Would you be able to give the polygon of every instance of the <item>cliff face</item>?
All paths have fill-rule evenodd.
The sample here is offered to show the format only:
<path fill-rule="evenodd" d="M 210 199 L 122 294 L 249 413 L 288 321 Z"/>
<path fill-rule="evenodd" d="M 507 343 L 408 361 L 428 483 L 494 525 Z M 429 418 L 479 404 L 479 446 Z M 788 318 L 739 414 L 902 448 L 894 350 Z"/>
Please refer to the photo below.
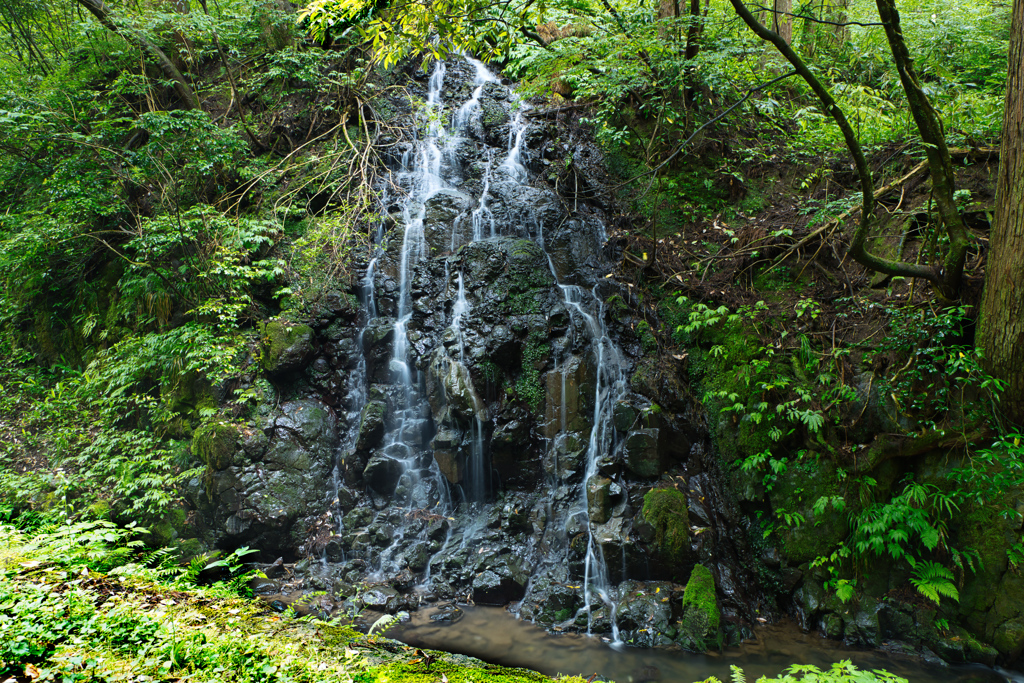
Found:
<path fill-rule="evenodd" d="M 469 597 L 481 604 L 517 603 L 522 616 L 562 628 L 605 632 L 640 643 L 669 643 L 682 636 L 691 648 L 720 641 L 719 607 L 705 597 L 697 620 L 712 627 L 684 627 L 684 585 L 698 563 L 714 572 L 730 625 L 749 615 L 754 602 L 737 559 L 746 537 L 717 487 L 706 439 L 675 358 L 645 355 L 635 296 L 612 277 L 604 201 L 581 189 L 582 174 L 567 193 L 553 181 L 551 156 L 595 151 L 539 115 L 482 65 L 471 60 L 436 65 L 409 86 L 418 104 L 397 97 L 390 103 L 402 132 L 391 144 L 378 229 L 357 282 L 332 298 L 310 328 L 270 323 L 264 328 L 262 367 L 291 400 L 266 410 L 255 428 L 240 432 L 233 452 L 208 459 L 207 475 L 190 490 L 208 545 L 255 545 L 265 553 L 324 557 L 328 563 L 317 582 L 338 597 L 353 595 L 355 582 L 371 581 L 393 610 L 425 593 L 448 599 Z M 214 436 L 196 435 L 197 449 Z"/>

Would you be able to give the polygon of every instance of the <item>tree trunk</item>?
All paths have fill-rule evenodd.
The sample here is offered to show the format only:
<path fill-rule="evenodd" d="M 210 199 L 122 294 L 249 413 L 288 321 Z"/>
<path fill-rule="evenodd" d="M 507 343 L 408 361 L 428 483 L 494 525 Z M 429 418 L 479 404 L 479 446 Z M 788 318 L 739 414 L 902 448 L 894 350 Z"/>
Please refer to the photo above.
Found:
<path fill-rule="evenodd" d="M 659 37 L 664 41 L 668 41 L 675 38 L 677 34 L 678 28 L 673 25 L 670 31 L 666 21 L 679 16 L 679 0 L 660 0 L 658 7 L 658 17 L 660 24 L 658 29 Z"/>
<path fill-rule="evenodd" d="M 773 0 L 773 31 L 776 33 L 788 44 L 792 44 L 792 0 Z"/>
<path fill-rule="evenodd" d="M 984 364 L 990 374 L 1008 383 L 1000 403 L 1005 416 L 1019 427 L 1024 426 L 1024 0 L 1015 0 L 1013 9 L 1008 73 L 998 176 L 995 220 L 990 235 L 990 248 L 987 260 L 985 286 L 976 343 L 985 355 Z"/>
<path fill-rule="evenodd" d="M 833 48 L 840 48 L 849 38 L 849 27 L 844 25 L 848 19 L 847 8 L 848 10 L 849 0 L 836 0 L 834 7 L 834 20 L 837 24 L 832 28 L 833 42 Z"/>
<path fill-rule="evenodd" d="M 179 70 L 159 47 L 142 34 L 130 29 L 121 30 L 113 21 L 108 8 L 102 0 L 78 0 L 76 1 L 97 18 L 104 27 L 121 36 L 126 40 L 142 49 L 155 59 L 167 78 L 173 82 L 175 90 L 181 99 L 185 109 L 201 109 L 198 99 Z"/>
<path fill-rule="evenodd" d="M 911 108 L 926 147 L 933 179 L 933 188 L 950 240 L 949 251 L 945 259 L 945 268 L 885 259 L 869 252 L 866 244 L 875 206 L 873 181 L 863 150 L 849 121 L 828 90 L 785 39 L 760 23 L 741 0 L 729 0 L 740 17 L 761 39 L 773 44 L 799 75 L 811 88 L 821 103 L 823 111 L 830 114 L 842 133 L 853 160 L 862 189 L 862 210 L 859 224 L 852 237 L 849 252 L 851 257 L 869 269 L 889 275 L 924 279 L 932 283 L 939 294 L 948 299 L 958 291 L 966 246 L 966 228 L 952 203 L 951 162 L 937 118 L 926 97 L 917 85 L 916 76 L 899 28 L 898 16 L 890 0 L 876 0 L 886 26 L 886 30 Z M 947 189 L 954 215 L 946 215 L 941 193 Z M 887 20 L 885 10 L 891 11 Z"/>
<path fill-rule="evenodd" d="M 700 47 L 700 36 L 702 32 L 703 24 L 703 19 L 701 13 L 700 0 L 690 0 L 690 22 L 687 31 L 687 38 L 685 50 L 685 59 L 690 60 L 698 55 Z"/>
<path fill-rule="evenodd" d="M 932 180 L 932 195 L 949 240 L 948 250 L 944 258 L 936 288 L 940 295 L 952 301 L 958 295 L 969 242 L 969 233 L 954 200 L 955 177 L 942 126 L 937 114 L 920 85 L 910 54 L 902 33 L 899 14 L 895 5 L 895 0 L 875 0 L 904 91 L 907 97 L 909 108 L 923 142 Z"/>

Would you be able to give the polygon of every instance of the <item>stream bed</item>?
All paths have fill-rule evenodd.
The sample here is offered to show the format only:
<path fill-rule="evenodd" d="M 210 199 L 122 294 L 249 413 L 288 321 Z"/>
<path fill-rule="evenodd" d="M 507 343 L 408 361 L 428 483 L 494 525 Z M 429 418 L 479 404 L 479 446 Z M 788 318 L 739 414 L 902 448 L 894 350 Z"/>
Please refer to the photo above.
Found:
<path fill-rule="evenodd" d="M 907 679 L 912 683 L 1001 683 L 1007 679 L 998 672 L 982 665 L 950 666 L 930 665 L 919 658 L 870 650 L 856 650 L 802 631 L 791 622 L 762 626 L 755 631 L 756 637 L 721 653 L 696 654 L 677 649 L 655 648 L 613 647 L 604 638 L 571 633 L 553 634 L 500 608 L 460 605 L 461 617 L 453 621 L 436 621 L 438 608 L 422 608 L 411 614 L 410 620 L 390 630 L 388 636 L 417 647 L 455 652 L 505 666 L 530 668 L 552 676 L 557 674 L 589 676 L 593 674 L 618 683 L 644 683 L 650 681 L 689 683 L 715 676 L 723 681 L 730 681 L 730 665 L 740 666 L 751 683 L 763 675 L 776 676 L 792 664 L 803 663 L 825 668 L 840 660 L 849 659 L 860 669 L 884 669 Z"/>

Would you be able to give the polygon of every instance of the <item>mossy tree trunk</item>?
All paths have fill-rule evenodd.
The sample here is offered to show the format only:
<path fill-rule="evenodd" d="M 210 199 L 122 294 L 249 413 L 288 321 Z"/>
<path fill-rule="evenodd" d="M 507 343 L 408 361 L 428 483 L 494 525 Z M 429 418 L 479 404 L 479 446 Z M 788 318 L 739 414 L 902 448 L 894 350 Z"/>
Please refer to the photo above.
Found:
<path fill-rule="evenodd" d="M 1008 74 L 998 177 L 995 221 L 991 233 L 977 343 L 984 353 L 986 367 L 991 374 L 1007 382 L 1001 405 L 1006 417 L 1019 426 L 1024 426 L 1024 0 L 1015 0 L 1013 9 Z"/>
<path fill-rule="evenodd" d="M 967 228 L 956 206 L 954 198 L 955 182 L 951 159 L 939 117 L 922 89 L 908 48 L 904 39 L 895 0 L 875 0 L 904 91 L 907 97 L 909 108 L 923 142 L 932 182 L 932 195 L 941 220 L 949 239 L 949 246 L 938 274 L 937 290 L 946 298 L 955 299 L 959 290 L 969 241 Z"/>

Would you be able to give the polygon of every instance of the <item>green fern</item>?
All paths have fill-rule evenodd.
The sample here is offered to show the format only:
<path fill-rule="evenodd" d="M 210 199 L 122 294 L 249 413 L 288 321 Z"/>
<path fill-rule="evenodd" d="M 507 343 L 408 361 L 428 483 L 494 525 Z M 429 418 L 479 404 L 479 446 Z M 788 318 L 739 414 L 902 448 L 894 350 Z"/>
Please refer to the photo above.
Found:
<path fill-rule="evenodd" d="M 746 683 L 746 677 L 743 669 L 738 666 L 734 665 L 730 665 L 731 675 L 731 683 Z"/>
<path fill-rule="evenodd" d="M 938 604 L 943 596 L 959 602 L 959 593 L 953 582 L 954 578 L 952 571 L 940 564 L 929 560 L 917 562 L 914 567 L 911 582 L 922 595 Z"/>
<path fill-rule="evenodd" d="M 394 626 L 401 621 L 409 617 L 408 612 L 401 611 L 393 615 L 387 614 L 383 615 L 372 624 L 367 633 L 368 637 L 377 633 L 382 634 Z"/>

